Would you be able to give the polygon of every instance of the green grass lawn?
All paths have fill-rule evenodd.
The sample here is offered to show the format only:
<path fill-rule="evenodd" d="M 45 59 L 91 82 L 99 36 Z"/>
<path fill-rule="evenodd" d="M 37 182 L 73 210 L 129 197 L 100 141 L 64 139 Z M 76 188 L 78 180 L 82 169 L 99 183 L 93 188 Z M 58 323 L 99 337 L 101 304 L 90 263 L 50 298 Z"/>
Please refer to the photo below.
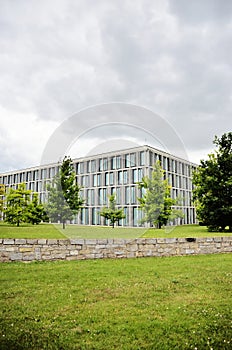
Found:
<path fill-rule="evenodd" d="M 4 223 L 0 222 L 0 238 L 19 238 L 38 239 L 42 238 L 53 239 L 60 239 L 65 238 L 61 231 L 58 230 L 54 225 L 48 224 L 32 225 L 26 224 L 22 224 L 18 227 Z"/>
<path fill-rule="evenodd" d="M 232 259 L 230 254 L 218 254 L 216 255 L 158 258 L 77 261 L 67 262 L 7 263 L 1 265 L 0 274 L 0 348 L 21 350 L 28 349 L 82 349 L 108 350 L 117 349 L 149 349 L 153 350 L 188 349 L 212 349 L 231 350 L 232 329 L 231 306 Z"/>
<path fill-rule="evenodd" d="M 192 225 L 182 225 L 180 226 L 167 226 L 166 228 L 158 229 L 148 229 L 143 235 L 143 237 L 152 238 L 164 238 L 168 237 L 173 238 L 180 237 L 184 238 L 189 237 L 206 237 L 227 236 L 231 236 L 232 234 L 232 233 L 227 231 L 225 232 L 208 232 L 207 228 L 206 226 Z"/>
<path fill-rule="evenodd" d="M 104 226 L 89 226 L 69 225 L 63 230 L 61 225 L 43 224 L 32 226 L 34 225 L 22 225 L 18 227 L 6 224 L 1 222 L 0 225 L 0 238 L 25 238 L 34 239 L 44 238 L 51 239 L 74 238 L 102 239 L 103 238 L 123 238 L 130 239 L 141 237 L 155 238 L 160 237 L 165 237 L 169 238 L 176 237 L 206 237 L 217 236 L 232 235 L 228 232 L 218 233 L 212 232 L 208 232 L 206 227 L 197 225 L 185 225 L 174 227 L 169 226 L 169 227 L 162 229 L 156 229 L 116 227 L 115 228 Z"/>

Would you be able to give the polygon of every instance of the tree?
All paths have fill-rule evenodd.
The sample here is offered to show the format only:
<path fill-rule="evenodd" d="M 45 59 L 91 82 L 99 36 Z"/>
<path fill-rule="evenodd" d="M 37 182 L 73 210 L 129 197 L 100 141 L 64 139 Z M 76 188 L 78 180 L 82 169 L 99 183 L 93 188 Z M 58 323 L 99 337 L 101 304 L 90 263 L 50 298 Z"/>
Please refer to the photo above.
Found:
<path fill-rule="evenodd" d="M 213 153 L 209 154 L 207 160 L 201 160 L 200 165 L 194 173 L 193 176 L 193 182 L 195 186 L 194 193 L 194 197 L 198 218 L 201 223 L 207 226 L 210 231 L 224 231 L 227 226 L 229 226 L 229 231 L 232 232 L 232 132 L 223 134 L 219 139 L 216 135 L 213 142 L 216 146 L 216 149 Z"/>
<path fill-rule="evenodd" d="M 2 184 L 0 184 L 0 217 L 1 219 L 1 214 L 3 211 L 4 206 L 3 203 L 3 199 L 5 192 L 5 186 Z"/>
<path fill-rule="evenodd" d="M 176 203 L 177 205 L 177 200 L 171 198 L 171 187 L 168 183 L 168 180 L 164 180 L 164 172 L 159 163 L 158 161 L 154 166 L 152 171 L 151 178 L 147 176 L 143 177 L 142 181 L 138 183 L 139 187 L 142 191 L 142 197 L 137 199 L 140 203 L 140 207 L 144 212 L 144 216 L 141 223 L 147 222 L 160 228 L 167 224 L 168 220 L 173 219 L 179 217 L 183 217 L 183 213 L 179 210 L 172 208 Z"/>
<path fill-rule="evenodd" d="M 83 198 L 81 198 L 80 194 L 81 188 L 76 181 L 76 175 L 74 169 L 73 170 L 72 159 L 69 157 L 65 157 L 62 163 L 60 173 L 61 185 L 64 197 L 66 200 L 70 208 L 73 212 L 74 214 L 78 213 L 84 202 Z"/>
<path fill-rule="evenodd" d="M 45 210 L 44 206 L 40 203 L 39 202 L 38 197 L 38 193 L 33 193 L 32 195 L 32 199 L 30 203 L 28 205 L 26 216 L 26 221 L 30 223 L 38 225 L 41 221 L 46 222 L 48 221 L 48 217 Z"/>
<path fill-rule="evenodd" d="M 10 188 L 6 196 L 6 209 L 4 210 L 5 216 L 5 221 L 11 224 L 17 224 L 18 227 L 22 222 L 36 224 L 34 223 L 38 224 L 42 221 L 47 221 L 47 218 L 44 207 L 38 200 L 38 193 L 26 189 L 26 183 L 22 183 L 18 185 L 17 189 Z"/>
<path fill-rule="evenodd" d="M 115 194 L 113 194 L 108 197 L 109 199 L 109 205 L 108 207 L 104 207 L 100 213 L 101 216 L 108 220 L 110 220 L 110 225 L 114 228 L 116 221 L 118 224 L 120 220 L 124 218 L 125 218 L 125 214 L 123 213 L 123 209 L 117 209 L 116 206 L 116 199 Z"/>
<path fill-rule="evenodd" d="M 4 210 L 5 216 L 5 221 L 11 224 L 16 224 L 18 227 L 20 223 L 28 221 L 27 220 L 28 205 L 30 201 L 31 191 L 26 189 L 26 183 L 22 183 L 18 185 L 17 189 L 10 188 L 9 191 L 6 196 L 6 209 Z"/>
<path fill-rule="evenodd" d="M 48 202 L 46 208 L 48 215 L 53 222 L 61 221 L 63 225 L 63 229 L 65 229 L 65 225 L 67 220 L 72 220 L 75 214 L 77 214 L 84 202 L 84 201 L 80 196 L 80 191 L 81 189 L 75 180 L 75 172 L 73 171 L 72 162 L 71 158 L 65 157 L 62 163 L 60 170 L 53 180 L 51 185 L 50 183 L 47 188 L 48 194 Z"/>

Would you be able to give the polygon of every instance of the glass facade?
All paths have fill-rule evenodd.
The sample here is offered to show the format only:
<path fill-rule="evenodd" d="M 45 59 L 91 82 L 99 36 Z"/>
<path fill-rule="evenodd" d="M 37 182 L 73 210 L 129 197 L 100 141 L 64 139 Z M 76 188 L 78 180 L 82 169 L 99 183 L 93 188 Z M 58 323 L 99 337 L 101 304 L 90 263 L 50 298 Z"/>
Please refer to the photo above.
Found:
<path fill-rule="evenodd" d="M 150 176 L 154 164 L 158 160 L 165 172 L 165 178 L 167 178 L 171 187 L 171 194 L 173 198 L 181 198 L 181 202 L 179 206 L 185 215 L 181 223 L 196 223 L 195 210 L 192 201 L 192 193 L 193 187 L 191 175 L 196 165 L 148 146 L 142 146 L 116 152 L 111 152 L 95 156 L 88 156 L 87 159 L 78 159 L 73 161 L 74 169 L 76 173 L 76 180 L 82 187 L 82 195 L 85 201 L 84 208 L 82 208 L 75 222 L 86 225 L 95 225 L 104 224 L 104 218 L 100 217 L 99 212 L 103 206 L 108 205 L 108 194 L 115 193 L 117 206 L 123 209 L 126 215 L 125 219 L 121 220 L 120 225 L 127 226 L 141 226 L 141 222 L 142 212 L 139 208 L 139 203 L 137 198 L 141 196 L 144 191 L 138 189 L 138 182 L 142 181 L 143 176 Z M 38 192 L 42 201 L 46 201 L 46 184 L 53 179 L 59 168 L 58 164 L 54 164 L 49 166 L 43 166 L 2 174 L 0 174 L 0 182 L 7 187 L 17 187 L 18 183 L 25 182 L 28 189 Z"/>

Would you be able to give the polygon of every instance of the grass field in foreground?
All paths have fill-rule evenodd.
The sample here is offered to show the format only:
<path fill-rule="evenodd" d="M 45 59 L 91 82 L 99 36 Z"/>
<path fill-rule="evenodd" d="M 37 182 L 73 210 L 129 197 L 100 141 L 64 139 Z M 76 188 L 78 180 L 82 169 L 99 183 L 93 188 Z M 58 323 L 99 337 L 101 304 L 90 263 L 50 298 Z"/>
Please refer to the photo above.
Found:
<path fill-rule="evenodd" d="M 231 292 L 232 272 L 232 262 L 230 253 L 213 255 L 180 257 L 81 261 L 32 263 L 28 264 L 18 263 L 6 263 L 1 265 L 0 276 L 0 348 L 21 350 L 32 349 L 58 349 L 68 350 L 79 349 L 83 350 L 142 349 L 158 350 L 183 349 L 212 349 L 231 350 L 232 326 Z"/>
<path fill-rule="evenodd" d="M 220 233 L 208 232 L 206 227 L 197 225 L 184 225 L 175 227 L 169 226 L 163 229 L 156 229 L 117 227 L 114 228 L 105 226 L 89 226 L 69 225 L 63 230 L 61 225 L 43 224 L 32 226 L 34 225 L 23 225 L 19 227 L 8 225 L 4 223 L 0 223 L 0 238 L 22 238 L 35 239 L 44 238 L 51 239 L 74 238 L 102 239 L 103 238 L 122 238 L 131 239 L 141 237 L 155 237 L 153 238 L 162 237 L 170 238 L 177 237 L 208 237 L 217 236 L 232 235 L 232 233 L 226 232 Z"/>

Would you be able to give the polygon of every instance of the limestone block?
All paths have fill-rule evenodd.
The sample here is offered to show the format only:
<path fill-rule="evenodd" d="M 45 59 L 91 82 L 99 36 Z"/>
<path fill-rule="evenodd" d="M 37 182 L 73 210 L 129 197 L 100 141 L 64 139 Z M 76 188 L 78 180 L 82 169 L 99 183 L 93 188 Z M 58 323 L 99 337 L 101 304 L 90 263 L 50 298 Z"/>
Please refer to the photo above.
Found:
<path fill-rule="evenodd" d="M 25 246 L 23 247 L 19 247 L 19 252 L 25 253 L 28 252 L 34 252 L 34 246 Z"/>
<path fill-rule="evenodd" d="M 38 244 L 38 240 L 36 239 L 27 239 L 26 242 L 27 240 L 27 244 L 34 245 L 34 244 Z"/>
<path fill-rule="evenodd" d="M 3 244 L 6 245 L 13 245 L 14 243 L 14 239 L 3 239 Z"/>
<path fill-rule="evenodd" d="M 26 239 L 15 239 L 15 244 L 19 245 L 24 244 L 26 244 Z"/>
<path fill-rule="evenodd" d="M 71 245 L 82 245 L 86 242 L 85 241 L 84 239 L 70 239 L 70 241 L 69 241 Z"/>
<path fill-rule="evenodd" d="M 185 251 L 187 255 L 191 254 L 195 254 L 195 250 L 193 249 L 186 249 L 186 251 Z"/>
<path fill-rule="evenodd" d="M 31 261 L 35 260 L 35 255 L 33 254 L 25 254 L 27 255 L 23 255 L 23 259 L 21 260 L 26 261 Z"/>
<path fill-rule="evenodd" d="M 18 261 L 22 260 L 23 256 L 23 254 L 21 253 L 15 252 L 11 254 L 10 255 L 10 260 L 13 261 Z"/>
<path fill-rule="evenodd" d="M 48 245 L 58 245 L 58 240 L 56 239 L 48 239 L 47 242 Z"/>
<path fill-rule="evenodd" d="M 39 239 L 38 242 L 39 245 L 46 245 L 47 244 L 47 240 L 45 239 Z"/>

